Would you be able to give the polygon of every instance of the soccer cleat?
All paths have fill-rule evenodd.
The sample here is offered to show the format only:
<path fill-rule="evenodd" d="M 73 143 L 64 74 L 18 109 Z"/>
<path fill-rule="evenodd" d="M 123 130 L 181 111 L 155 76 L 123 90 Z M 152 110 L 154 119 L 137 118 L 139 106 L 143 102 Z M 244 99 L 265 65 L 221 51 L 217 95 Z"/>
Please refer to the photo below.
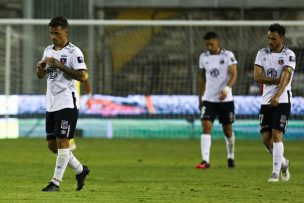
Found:
<path fill-rule="evenodd" d="M 210 167 L 210 164 L 205 161 L 203 161 L 195 166 L 197 167 L 195 168 L 200 169 L 206 169 Z"/>
<path fill-rule="evenodd" d="M 55 192 L 59 191 L 59 186 L 58 186 L 52 182 L 49 182 L 49 183 L 46 187 L 42 189 L 42 191 L 49 192 Z"/>
<path fill-rule="evenodd" d="M 281 166 L 281 177 L 282 181 L 289 181 L 290 177 L 289 168 L 289 160 L 286 159 L 286 166 Z"/>
<path fill-rule="evenodd" d="M 268 182 L 279 182 L 279 175 L 275 173 L 271 173 L 273 174 L 269 177 Z"/>
<path fill-rule="evenodd" d="M 228 166 L 228 168 L 234 168 L 235 166 L 234 159 L 229 158 L 227 162 Z"/>
<path fill-rule="evenodd" d="M 83 165 L 83 171 L 79 174 L 76 175 L 77 185 L 77 186 L 76 190 L 79 191 L 83 188 L 85 179 L 88 174 L 89 176 L 90 169 L 86 166 Z"/>

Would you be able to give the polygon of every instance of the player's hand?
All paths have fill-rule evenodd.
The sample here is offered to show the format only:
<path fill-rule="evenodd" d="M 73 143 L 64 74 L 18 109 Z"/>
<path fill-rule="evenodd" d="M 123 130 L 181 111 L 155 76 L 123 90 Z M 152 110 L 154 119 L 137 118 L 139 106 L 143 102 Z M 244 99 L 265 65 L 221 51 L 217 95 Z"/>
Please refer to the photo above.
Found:
<path fill-rule="evenodd" d="M 39 61 L 37 65 L 37 70 L 40 71 L 44 71 L 46 66 L 46 62 L 43 60 L 41 61 Z"/>
<path fill-rule="evenodd" d="M 231 87 L 227 86 L 222 90 L 221 91 L 219 95 L 219 99 L 222 100 L 224 100 L 227 96 L 230 89 L 231 91 Z"/>
<path fill-rule="evenodd" d="M 228 93 L 224 88 L 220 93 L 219 98 L 221 100 L 223 100 L 227 97 Z"/>
<path fill-rule="evenodd" d="M 62 65 L 62 63 L 56 59 L 51 57 L 52 58 L 46 58 L 45 60 L 47 65 L 50 66 L 55 67 L 61 69 Z"/>
<path fill-rule="evenodd" d="M 270 100 L 270 106 L 275 107 L 277 107 L 279 104 L 279 97 L 275 95 L 276 96 L 273 96 Z"/>

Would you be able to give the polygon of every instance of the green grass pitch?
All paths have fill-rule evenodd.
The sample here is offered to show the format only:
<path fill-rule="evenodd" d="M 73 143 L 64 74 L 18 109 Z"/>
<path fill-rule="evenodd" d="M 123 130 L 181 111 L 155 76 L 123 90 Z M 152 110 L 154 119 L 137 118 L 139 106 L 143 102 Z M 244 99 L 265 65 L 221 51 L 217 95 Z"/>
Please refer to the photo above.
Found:
<path fill-rule="evenodd" d="M 75 182 L 74 172 L 68 167 L 58 193 L 45 193 L 40 191 L 48 182 L 52 176 L 56 157 L 48 151 L 46 141 L 42 139 L 17 139 L 15 140 L 0 140 L 0 202 L 116 202 L 260 202 L 304 202 L 304 162 L 303 141 L 285 141 L 285 155 L 291 160 L 291 178 L 289 182 L 270 183 L 266 182 L 272 170 L 272 159 L 266 152 L 261 141 L 249 141 L 239 140 L 236 144 L 236 169 L 228 169 L 226 161 L 226 150 L 224 140 L 214 140 L 211 149 L 211 168 L 207 170 L 199 170 L 194 167 L 200 160 L 200 141 L 196 139 L 192 140 L 164 140 L 132 139 L 78 139 L 75 154 L 80 160 L 91 168 L 91 173 L 88 177 L 83 190 L 79 192 L 75 192 Z"/>

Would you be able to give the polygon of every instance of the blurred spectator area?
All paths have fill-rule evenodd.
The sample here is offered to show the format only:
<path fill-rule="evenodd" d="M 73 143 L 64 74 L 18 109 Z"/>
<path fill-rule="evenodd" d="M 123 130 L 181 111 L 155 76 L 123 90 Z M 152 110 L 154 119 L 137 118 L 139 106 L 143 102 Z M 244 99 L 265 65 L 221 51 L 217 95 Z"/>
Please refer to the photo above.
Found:
<path fill-rule="evenodd" d="M 256 53 L 261 48 L 267 46 L 266 41 L 267 27 L 147 27 L 121 26 L 93 27 L 94 47 L 89 47 L 87 39 L 91 36 L 88 26 L 71 27 L 71 41 L 77 45 L 83 50 L 88 66 L 94 93 L 117 95 L 140 94 L 196 94 L 196 77 L 198 69 L 198 59 L 201 52 L 205 50 L 203 37 L 206 32 L 212 30 L 217 32 L 221 39 L 222 47 L 234 52 L 238 61 L 239 78 L 233 92 L 238 95 L 259 94 L 253 81 L 253 65 Z M 126 19 L 153 20 L 267 20 L 304 20 L 304 1 L 300 0 L 279 1 L 275 0 L 257 0 L 253 1 L 245 0 L 215 1 L 209 0 L 165 1 L 161 0 L 147 1 L 135 0 L 131 1 L 125 0 L 54 0 L 50 1 L 34 0 L 0 0 L 0 18 L 27 18 L 48 19 L 56 15 L 64 15 L 71 19 L 113 19 L 122 20 Z M 287 30 L 286 46 L 296 51 L 297 61 L 297 67 L 294 78 L 294 95 L 304 95 L 301 85 L 303 74 L 302 68 L 304 61 L 304 29 L 300 27 L 292 27 Z M 50 43 L 47 28 L 42 26 L 34 29 L 33 56 L 27 56 L 28 52 L 19 50 L 20 64 L 26 60 L 28 68 L 33 67 L 42 55 L 43 48 Z M 45 93 L 45 81 L 38 81 L 33 74 L 21 79 L 15 77 L 17 82 L 11 85 L 12 93 L 19 94 Z M 25 67 L 13 67 L 14 72 L 18 73 Z M 0 65 L 0 78 L 4 66 Z M 23 35 L 18 40 L 28 39 Z M 14 49 L 21 48 L 25 46 L 15 46 Z M 2 47 L 4 42 L 0 40 Z M 0 93 L 4 93 L 1 87 Z"/>

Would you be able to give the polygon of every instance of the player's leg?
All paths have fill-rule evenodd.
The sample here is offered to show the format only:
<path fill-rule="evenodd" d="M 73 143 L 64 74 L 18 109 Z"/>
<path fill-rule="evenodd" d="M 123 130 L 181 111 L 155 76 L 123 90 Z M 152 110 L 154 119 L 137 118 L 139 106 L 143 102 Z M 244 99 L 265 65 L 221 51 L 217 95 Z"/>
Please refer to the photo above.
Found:
<path fill-rule="evenodd" d="M 268 105 L 261 105 L 260 113 L 259 117 L 260 123 L 260 133 L 262 137 L 264 145 L 266 146 L 267 151 L 273 155 L 272 138 L 272 119 L 274 115 L 273 114 L 273 108 Z M 272 173 L 272 174 L 268 180 L 268 182 L 278 182 L 279 180 L 279 173 Z"/>
<path fill-rule="evenodd" d="M 68 165 L 74 170 L 76 174 L 77 186 L 76 190 L 78 191 L 81 190 L 84 185 L 84 182 L 87 175 L 89 175 L 90 169 L 86 166 L 81 164 L 79 160 L 75 157 L 71 151 L 70 152 L 70 157 Z M 70 132 L 68 136 L 69 139 L 73 139 L 75 134 L 76 127 L 78 118 L 78 111 L 76 108 L 72 110 L 71 115 L 71 119 Z"/>
<path fill-rule="evenodd" d="M 287 181 L 290 179 L 289 166 L 289 160 L 285 159 L 284 156 L 284 151 L 283 136 L 285 132 L 287 126 L 288 120 L 290 113 L 290 105 L 291 104 L 288 103 L 284 104 L 279 104 L 279 106 L 275 109 L 274 116 L 272 133 L 273 141 L 273 170 L 277 172 L 277 171 L 281 172 L 281 178 L 283 181 Z"/>
<path fill-rule="evenodd" d="M 59 185 L 62 180 L 62 178 L 70 158 L 70 153 L 68 136 L 70 131 L 71 120 L 72 116 L 71 114 L 71 110 L 67 109 L 64 109 L 54 112 L 54 121 L 55 121 L 53 133 L 53 137 L 56 136 L 57 152 L 56 163 L 53 177 L 50 183 L 47 187 L 42 190 L 45 191 L 52 191 L 51 189 L 55 184 L 59 190 Z M 49 146 L 53 146 L 53 142 L 49 142 Z"/>
<path fill-rule="evenodd" d="M 263 142 L 265 146 L 266 151 L 271 155 L 272 158 L 273 156 L 273 144 L 272 133 L 270 132 L 265 132 L 261 133 L 263 141 Z M 283 169 L 283 170 L 287 168 L 288 168 L 289 164 L 289 160 L 287 159 L 283 156 L 282 160 L 281 169 Z"/>
<path fill-rule="evenodd" d="M 266 151 L 272 156 L 273 154 L 273 144 L 272 135 L 271 131 L 267 131 L 265 132 L 261 132 L 263 142 L 265 146 Z"/>
<path fill-rule="evenodd" d="M 46 131 L 47 137 L 48 147 L 53 153 L 57 154 L 57 146 L 56 137 L 54 132 L 55 128 L 55 112 L 47 112 L 46 115 Z M 59 191 L 59 185 L 56 184 L 51 180 L 48 185 L 44 188 L 43 187 L 42 191 L 50 192 Z"/>
<path fill-rule="evenodd" d="M 226 124 L 228 125 L 223 125 L 223 129 L 225 136 L 224 135 L 225 139 L 227 152 L 227 164 L 229 168 L 234 168 L 235 166 L 234 157 L 235 141 L 235 137 L 233 131 L 232 124 Z"/>
<path fill-rule="evenodd" d="M 219 116 L 219 121 L 222 125 L 223 130 L 226 144 L 227 154 L 227 164 L 229 168 L 233 168 L 235 167 L 234 154 L 235 142 L 235 138 L 232 125 L 235 119 L 234 106 L 234 102 L 232 101 L 230 102 L 224 102 L 219 104 L 219 111 L 218 118 Z"/>
<path fill-rule="evenodd" d="M 211 139 L 211 131 L 213 126 L 213 122 L 215 118 L 215 114 L 213 108 L 213 104 L 209 102 L 205 102 L 204 100 L 203 105 L 201 112 L 201 125 L 202 129 L 201 140 L 201 148 L 202 162 L 196 165 L 196 168 L 201 169 L 205 169 L 210 167 L 210 159 Z"/>
<path fill-rule="evenodd" d="M 69 140 L 65 137 L 66 138 L 61 137 L 57 137 L 56 141 L 57 141 L 58 150 L 57 155 L 56 164 L 54 172 L 53 180 L 51 181 L 55 182 L 55 184 L 59 185 L 61 181 L 65 171 L 70 159 L 70 153 L 69 144 Z"/>

